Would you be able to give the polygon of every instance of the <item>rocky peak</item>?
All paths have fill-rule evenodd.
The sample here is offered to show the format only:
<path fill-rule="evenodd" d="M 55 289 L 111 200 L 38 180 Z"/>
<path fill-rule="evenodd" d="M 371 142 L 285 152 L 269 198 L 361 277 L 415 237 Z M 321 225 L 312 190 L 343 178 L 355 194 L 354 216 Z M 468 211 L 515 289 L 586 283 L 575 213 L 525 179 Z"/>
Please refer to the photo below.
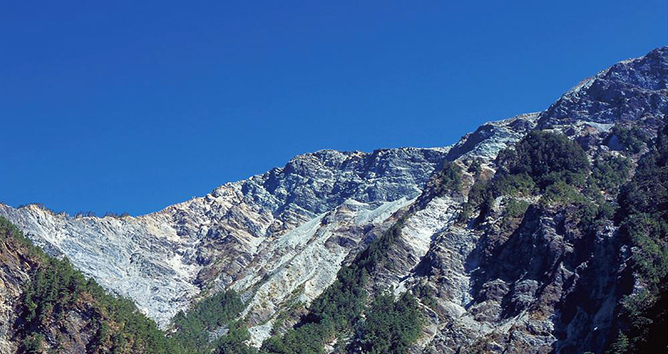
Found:
<path fill-rule="evenodd" d="M 487 230 L 456 221 L 476 178 L 494 175 L 496 155 L 535 129 L 555 129 L 577 140 L 593 136 L 584 147 L 598 148 L 613 125 L 619 122 L 645 122 L 651 128 L 668 114 L 667 47 L 654 50 L 644 57 L 621 62 L 574 87 L 545 111 L 484 124 L 449 148 L 415 148 L 381 149 L 370 153 L 327 150 L 297 156 L 283 166 L 245 180 L 224 184 L 203 197 L 195 198 L 140 217 L 71 217 L 34 206 L 14 208 L 0 203 L 0 214 L 19 226 L 33 242 L 52 254 L 66 255 L 74 266 L 106 288 L 134 300 L 142 311 L 165 327 L 178 311 L 187 309 L 191 302 L 209 291 L 232 288 L 241 293 L 247 306 L 242 315 L 251 327 L 252 342 L 257 346 L 268 337 L 279 314 L 298 304 L 306 306 L 334 281 L 341 265 L 402 217 L 403 227 L 392 249 L 384 250 L 396 263 L 375 275 L 374 283 L 394 286 L 397 293 L 421 285 L 433 291 L 437 302 L 429 312 L 428 333 L 419 344 L 440 352 L 454 352 L 453 345 L 472 345 L 479 341 L 492 351 L 533 347 L 548 352 L 565 331 L 593 329 L 591 317 L 579 316 L 583 324 L 563 324 L 559 318 L 555 302 L 575 296 L 564 283 L 576 282 L 574 268 L 587 266 L 562 262 L 564 257 L 575 257 L 572 237 L 558 223 L 561 214 L 532 209 L 515 234 L 499 233 L 500 214 L 489 218 Z M 424 186 L 437 179 L 445 161 L 451 161 L 462 169 L 461 192 L 439 194 Z M 507 202 L 502 198 L 493 201 L 492 210 L 504 210 Z M 607 292 L 596 293 L 596 304 L 608 301 Z M 611 245 L 605 244 L 591 252 L 609 253 Z M 481 172 L 473 171 L 472 162 L 482 160 Z M 499 256 L 491 260 L 481 256 L 481 250 Z M 598 236 L 605 241 L 615 230 L 608 230 Z M 610 311 L 600 314 L 599 322 L 609 319 Z"/>
<path fill-rule="evenodd" d="M 351 201 L 356 203 L 355 213 L 345 220 L 376 210 L 381 219 L 369 218 L 361 223 L 379 223 L 391 215 L 381 210 L 397 210 L 388 203 L 399 202 L 398 207 L 420 194 L 421 187 L 442 164 L 447 152 L 446 148 L 421 149 L 417 148 L 381 149 L 371 153 L 325 150 L 295 157 L 285 166 L 242 181 L 224 184 L 208 195 L 170 206 L 158 212 L 137 217 L 71 217 L 34 206 L 14 208 L 0 203 L 0 213 L 19 226 L 31 240 L 51 254 L 68 256 L 74 266 L 109 290 L 135 300 L 142 311 L 164 326 L 178 310 L 185 309 L 202 288 L 226 287 L 243 278 L 246 288 L 263 279 L 267 259 L 290 259 L 303 250 L 301 246 L 288 249 L 273 247 L 283 237 L 293 237 L 290 231 Z M 326 274 L 318 274 L 320 287 L 326 287 L 336 273 L 338 265 L 323 264 Z M 282 290 L 288 294 L 310 278 L 307 274 L 296 283 Z M 349 248 L 336 249 L 336 257 L 345 257 Z M 275 269 L 288 265 L 283 262 L 266 266 Z M 304 243 L 316 233 L 306 233 Z M 350 246 L 362 241 L 359 234 Z"/>
<path fill-rule="evenodd" d="M 572 124 L 579 120 L 610 124 L 623 120 L 637 120 L 657 115 L 660 123 L 660 118 L 668 113 L 668 47 L 662 47 L 652 51 L 645 56 L 620 62 L 602 71 L 593 77 L 585 80 L 565 94 L 540 115 L 537 126 L 542 129 L 556 125 Z"/>
<path fill-rule="evenodd" d="M 528 113 L 511 118 L 499 121 L 489 122 L 482 125 L 473 132 L 466 135 L 460 139 L 460 141 L 453 145 L 448 154 L 448 160 L 452 161 L 457 159 L 466 158 L 480 158 L 488 160 L 494 159 L 499 151 L 517 141 L 534 128 L 538 117 L 540 113 Z"/>

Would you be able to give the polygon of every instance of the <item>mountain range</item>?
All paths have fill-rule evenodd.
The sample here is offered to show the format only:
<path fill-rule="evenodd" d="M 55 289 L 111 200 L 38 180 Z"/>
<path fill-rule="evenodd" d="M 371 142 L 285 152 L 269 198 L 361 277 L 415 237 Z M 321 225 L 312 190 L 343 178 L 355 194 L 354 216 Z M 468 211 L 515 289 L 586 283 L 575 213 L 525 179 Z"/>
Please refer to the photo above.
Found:
<path fill-rule="evenodd" d="M 622 61 L 579 83 L 545 110 L 487 123 L 446 147 L 381 149 L 371 152 L 324 150 L 295 157 L 284 166 L 241 181 L 225 184 L 204 195 L 143 216 L 72 216 L 35 204 L 18 207 L 0 204 L 0 215 L 21 231 L 8 231 L 0 255 L 0 353 L 27 351 L 28 327 L 26 323 L 26 284 L 34 282 L 44 259 L 67 259 L 75 271 L 96 282 L 108 293 L 129 299 L 168 336 L 178 331 L 184 318 L 220 294 L 236 294 L 240 308 L 226 323 L 207 326 L 206 330 L 216 341 L 231 335 L 234 325 L 247 330 L 246 349 L 265 352 L 438 353 L 496 352 L 523 353 L 641 352 L 655 345 L 666 351 L 666 277 L 668 273 L 666 130 L 668 111 L 668 47 L 661 47 L 639 58 Z M 53 352 L 148 352 L 147 347 L 117 346 L 110 340 L 92 345 L 94 334 L 74 336 L 72 332 L 100 333 L 102 324 L 94 324 L 80 307 L 31 327 L 30 333 L 41 333 L 36 351 Z M 339 320 L 328 308 L 342 302 L 333 293 L 354 297 L 351 315 Z M 417 331 L 398 326 L 373 311 L 384 307 L 407 323 L 415 311 Z M 304 349 L 294 339 L 316 327 L 315 349 Z M 6 240 L 21 233 L 39 250 Z M 389 296 L 397 305 L 382 302 Z"/>

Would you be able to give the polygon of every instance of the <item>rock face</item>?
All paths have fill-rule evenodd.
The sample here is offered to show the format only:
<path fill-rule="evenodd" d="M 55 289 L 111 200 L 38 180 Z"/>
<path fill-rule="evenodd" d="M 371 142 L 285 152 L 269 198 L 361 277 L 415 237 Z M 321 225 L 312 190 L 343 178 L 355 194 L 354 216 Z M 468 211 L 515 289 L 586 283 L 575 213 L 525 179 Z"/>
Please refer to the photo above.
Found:
<path fill-rule="evenodd" d="M 13 335 L 13 324 L 15 323 L 19 306 L 19 300 L 22 293 L 24 284 L 29 280 L 30 273 L 34 266 L 30 259 L 26 259 L 20 249 L 13 244 L 3 242 L 0 241 L 0 282 L 0 353 L 14 353 L 18 348 L 18 343 L 12 339 Z"/>
<path fill-rule="evenodd" d="M 579 353 L 588 350 L 600 352 L 610 340 L 612 323 L 621 295 L 631 293 L 627 278 L 624 282 L 626 251 L 612 222 L 600 225 L 594 234 L 584 234 L 577 226 L 579 212 L 575 206 L 545 206 L 532 199 L 525 200 L 531 206 L 524 216 L 504 224 L 503 215 L 509 201 L 498 198 L 482 219 L 461 223 L 451 217 L 452 209 L 458 210 L 476 180 L 489 178 L 496 168 L 494 159 L 500 150 L 516 141 L 533 129 L 556 130 L 581 144 L 591 160 L 599 154 L 617 154 L 608 144 L 613 125 L 637 128 L 652 135 L 668 114 L 668 48 L 658 48 L 642 58 L 625 61 L 615 65 L 569 91 L 546 111 L 484 125 L 450 148 L 448 159 L 462 167 L 463 191 L 444 196 L 423 194 L 419 199 L 427 201 L 423 210 L 407 218 L 401 239 L 388 251 L 397 261 L 375 274 L 375 282 L 393 285 L 398 289 L 420 289 L 420 293 L 430 293 L 435 300 L 425 310 L 429 323 L 420 345 L 436 353 L 489 352 Z M 410 258 L 421 262 L 407 264 L 402 260 Z M 471 171 L 474 161 L 482 172 Z"/>
<path fill-rule="evenodd" d="M 542 113 L 538 124 L 540 128 L 546 128 L 553 125 L 571 124 L 580 121 L 600 123 L 612 123 L 622 120 L 637 120 L 668 111 L 668 96 L 665 92 L 668 88 L 668 47 L 662 47 L 654 50 L 643 57 L 620 62 L 590 78 L 585 80 L 565 94 L 557 101 Z"/>
<path fill-rule="evenodd" d="M 404 148 L 376 151 L 372 153 L 327 151 L 297 156 L 285 166 L 247 180 L 223 185 L 206 196 L 171 206 L 159 212 L 138 217 L 73 217 L 63 214 L 55 214 L 34 204 L 16 209 L 0 204 L 0 214 L 19 226 L 32 241 L 53 255 L 66 255 L 74 266 L 109 290 L 132 299 L 150 317 L 165 325 L 180 310 L 184 310 L 201 289 L 234 286 L 242 291 L 262 283 L 259 294 L 273 287 L 270 304 L 290 295 L 298 286 L 303 286 L 306 298 L 311 299 L 332 282 L 342 260 L 350 249 L 362 241 L 366 231 L 382 222 L 420 193 L 421 187 L 444 160 L 447 153 L 445 148 L 423 149 Z M 259 307 L 252 310 L 261 322 L 272 310 Z M 298 272 L 286 275 L 285 266 Z"/>
<path fill-rule="evenodd" d="M 426 347 L 437 353 L 454 353 L 468 350 L 522 352 L 580 352 L 585 348 L 602 348 L 609 336 L 610 321 L 622 289 L 618 289 L 620 245 L 614 236 L 619 231 L 611 224 L 601 226 L 593 238 L 577 233 L 569 209 L 541 207 L 534 200 L 523 218 L 504 225 L 500 218 L 509 201 L 498 198 L 485 218 L 473 224 L 456 221 L 475 181 L 492 176 L 496 172 L 495 156 L 534 129 L 556 130 L 579 142 L 591 157 L 611 150 L 610 131 L 614 124 L 639 127 L 650 134 L 668 114 L 668 46 L 654 50 L 644 57 L 621 62 L 574 87 L 545 111 L 485 124 L 449 148 L 377 150 L 372 153 L 325 151 L 297 156 L 284 166 L 239 182 L 227 183 L 203 197 L 176 204 L 158 212 L 138 217 L 74 217 L 53 213 L 34 204 L 16 209 L 0 203 L 0 214 L 17 224 L 32 241 L 51 254 L 68 256 L 74 266 L 109 290 L 134 300 L 140 309 L 163 326 L 201 294 L 225 288 L 238 289 L 248 306 L 243 314 L 251 328 L 252 342 L 257 346 L 270 335 L 274 321 L 281 312 L 292 311 L 294 303 L 307 304 L 333 282 L 339 267 L 390 226 L 409 208 L 416 210 L 405 221 L 399 238 L 388 251 L 393 264 L 373 274 L 372 283 L 393 287 L 397 293 L 419 288 L 433 294 L 434 302 L 423 307 L 429 323 L 417 347 Z M 462 190 L 436 194 L 427 183 L 446 161 L 451 161 L 462 168 Z"/>
<path fill-rule="evenodd" d="M 25 287 L 34 277 L 35 271 L 43 266 L 43 260 L 31 250 L 27 242 L 21 242 L 2 220 L 0 222 L 0 353 L 5 354 L 20 352 L 25 352 L 25 348 L 21 348 L 21 340 L 24 336 L 24 330 L 23 325 L 25 320 L 23 316 Z M 67 311 L 62 321 L 53 321 L 53 317 L 46 315 L 43 331 L 46 335 L 43 342 L 46 350 L 57 350 L 69 353 L 83 354 L 87 352 L 86 345 L 95 334 L 90 318 L 90 304 L 93 300 L 80 299 L 75 306 Z"/>

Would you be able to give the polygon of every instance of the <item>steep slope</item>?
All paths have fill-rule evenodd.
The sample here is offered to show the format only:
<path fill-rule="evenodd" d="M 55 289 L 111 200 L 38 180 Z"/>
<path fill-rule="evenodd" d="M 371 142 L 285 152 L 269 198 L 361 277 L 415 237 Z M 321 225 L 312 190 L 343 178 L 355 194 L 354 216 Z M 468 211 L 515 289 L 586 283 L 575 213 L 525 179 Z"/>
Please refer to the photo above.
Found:
<path fill-rule="evenodd" d="M 249 327 L 254 346 L 272 336 L 262 350 L 272 353 L 300 352 L 290 347 L 308 340 L 329 351 L 374 351 L 371 332 L 382 333 L 388 328 L 367 326 L 363 318 L 376 319 L 374 308 L 385 309 L 398 319 L 414 309 L 412 299 L 401 296 L 400 309 L 387 305 L 385 290 L 415 294 L 427 324 L 415 343 L 396 343 L 396 352 L 428 350 L 438 353 L 472 352 L 599 352 L 611 345 L 619 331 L 632 335 L 637 330 L 621 298 L 634 298 L 664 273 L 654 274 L 651 282 L 644 280 L 633 256 L 645 252 L 616 217 L 618 194 L 632 176 L 642 155 L 654 148 L 654 137 L 668 114 L 668 46 L 654 50 L 644 57 L 621 62 L 574 87 L 546 110 L 484 125 L 449 148 L 380 150 L 372 153 L 325 151 L 298 156 L 282 168 L 220 187 L 209 194 L 141 217 L 69 217 L 32 205 L 16 209 L 0 204 L 0 212 L 26 232 L 27 237 L 51 254 L 68 256 L 74 266 L 112 291 L 132 298 L 145 313 L 165 327 L 179 310 L 187 309 L 193 299 L 205 298 L 224 289 L 237 289 L 247 307 L 240 315 Z"/>
<path fill-rule="evenodd" d="M 191 299 L 203 289 L 227 287 L 236 282 L 235 288 L 244 291 L 262 280 L 265 287 L 277 282 L 282 283 L 279 292 L 273 291 L 272 295 L 284 299 L 298 286 L 303 285 L 306 297 L 311 297 L 332 282 L 340 262 L 350 249 L 364 238 L 364 232 L 356 232 L 381 223 L 394 211 L 407 204 L 420 193 L 420 188 L 445 158 L 448 149 L 403 149 L 377 150 L 373 153 L 322 151 L 296 157 L 285 166 L 247 180 L 223 185 L 206 196 L 171 206 L 159 212 L 138 217 L 74 217 L 53 213 L 36 205 L 30 205 L 16 209 L 0 204 L 0 214 L 19 226 L 31 240 L 50 254 L 67 256 L 75 267 L 95 279 L 105 288 L 135 300 L 141 310 L 164 326 L 179 311 L 187 308 Z M 338 225 L 327 225 L 328 232 L 318 230 L 329 212 L 343 217 Z M 282 275 L 291 263 L 303 271 L 286 285 Z M 307 272 L 302 264 L 306 257 L 309 263 Z M 297 228 L 310 222 L 311 229 Z M 353 227 L 349 240 L 345 229 Z M 328 247 L 317 246 L 326 242 Z"/>
<path fill-rule="evenodd" d="M 5 219 L 0 217 L 0 353 L 49 353 L 53 352 L 76 353 L 102 353 L 110 351 L 128 353 L 175 353 L 168 346 L 167 340 L 152 321 L 141 315 L 130 301 L 109 296 L 93 281 L 89 281 L 71 267 L 67 261 L 50 258 L 24 238 L 19 230 Z"/>
<path fill-rule="evenodd" d="M 257 352 L 244 343 L 250 336 L 243 325 L 235 320 L 245 305 L 233 291 L 224 292 L 199 303 L 186 315 L 177 316 L 174 327 L 168 332 L 159 331 L 155 322 L 140 313 L 131 300 L 108 294 L 92 280 L 75 270 L 67 260 L 50 257 L 24 237 L 18 228 L 0 216 L 0 354 L 35 353 L 101 354 L 105 353 L 200 354 L 221 353 L 252 354 Z M 225 328 L 214 336 L 209 333 L 220 328 Z"/>
<path fill-rule="evenodd" d="M 601 352 L 608 348 L 620 353 L 659 343 L 665 330 L 666 311 L 660 308 L 666 292 L 657 287 L 666 281 L 666 238 L 663 226 L 641 225 L 634 242 L 615 215 L 619 190 L 625 187 L 643 153 L 656 149 L 653 139 L 668 114 L 665 73 L 668 62 L 668 48 L 659 48 L 642 58 L 625 61 L 606 70 L 565 94 L 548 111 L 484 125 L 449 149 L 447 169 L 432 178 L 417 201 L 399 215 L 391 233 L 382 234 L 360 258 L 351 259 L 347 270 L 339 274 L 340 288 L 328 289 L 295 328 L 280 333 L 262 348 L 271 354 L 309 351 L 300 344 L 317 338 L 331 352 L 384 351 L 365 341 L 364 311 L 374 311 L 369 307 L 356 309 L 340 319 L 329 308 L 356 308 L 348 296 L 364 287 L 373 299 L 389 287 L 399 294 L 407 290 L 419 297 L 427 324 L 411 351 L 418 352 L 423 348 L 436 353 L 491 352 L 579 353 L 586 351 Z M 387 316 L 383 329 L 386 337 L 402 336 Z M 656 194 L 655 205 L 665 210 L 667 203 L 665 191 Z M 352 333 L 345 327 L 357 322 L 363 324 Z M 641 269 L 649 267 L 652 280 L 648 282 Z M 406 352 L 404 342 L 389 351 Z M 617 333 L 635 333 L 631 340 Z M 660 217 L 647 213 L 649 220 Z M 643 260 L 650 254 L 651 263 Z M 654 182 L 660 192 L 662 184 Z"/>
<path fill-rule="evenodd" d="M 538 125 L 542 129 L 552 126 L 573 124 L 579 121 L 607 124 L 614 123 L 618 121 L 636 121 L 642 119 L 647 120 L 652 117 L 656 118 L 668 110 L 668 102 L 665 91 L 668 84 L 668 66 L 666 62 L 667 48 L 663 47 L 653 50 L 643 57 L 620 62 L 590 78 L 585 80 L 565 94 L 542 114 Z"/>
<path fill-rule="evenodd" d="M 432 225 L 422 238 L 432 242 L 419 265 L 398 266 L 393 262 L 373 276 L 377 282 L 411 290 L 417 294 L 427 294 L 425 314 L 429 321 L 422 343 L 436 353 L 472 352 L 549 352 L 574 353 L 586 351 L 601 352 L 615 337 L 620 326 L 618 314 L 623 311 L 622 298 L 645 288 L 629 260 L 634 246 L 619 229 L 619 222 L 613 218 L 619 188 L 633 173 L 633 168 L 643 152 L 653 149 L 651 139 L 668 114 L 668 85 L 667 80 L 668 48 L 658 48 L 642 58 L 621 62 L 595 76 L 567 93 L 535 120 L 536 128 L 562 134 L 575 142 L 572 148 L 582 149 L 591 166 L 579 171 L 576 179 L 561 167 L 548 177 L 527 177 L 526 172 L 506 171 L 508 155 L 529 163 L 526 171 L 548 164 L 545 159 L 552 154 L 566 154 L 566 146 L 546 148 L 541 158 L 526 159 L 543 145 L 522 140 L 531 147 L 518 152 L 513 147 L 497 159 L 498 149 L 487 155 L 476 153 L 476 147 L 484 144 L 488 129 L 484 126 L 450 149 L 449 158 L 461 166 L 463 184 L 460 193 L 467 202 L 459 205 L 457 219 L 439 217 L 447 210 L 442 206 L 444 197 L 436 195 L 426 204 L 426 208 L 407 219 L 401 236 L 388 251 L 394 259 L 403 259 L 408 254 L 421 255 L 414 246 L 412 224 Z"/>

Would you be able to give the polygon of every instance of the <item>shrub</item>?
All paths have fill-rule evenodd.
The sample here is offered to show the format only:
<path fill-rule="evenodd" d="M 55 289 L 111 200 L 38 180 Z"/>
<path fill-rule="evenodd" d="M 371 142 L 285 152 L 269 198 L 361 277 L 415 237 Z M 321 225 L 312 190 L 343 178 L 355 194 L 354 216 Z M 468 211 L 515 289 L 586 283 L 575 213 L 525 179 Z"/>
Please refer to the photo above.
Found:
<path fill-rule="evenodd" d="M 205 353 L 232 353 L 251 354 L 256 351 L 242 343 L 249 337 L 241 323 L 231 324 L 244 307 L 235 292 L 231 291 L 216 294 L 196 304 L 190 313 L 177 315 L 175 332 L 170 339 L 166 333 L 158 329 L 155 323 L 140 313 L 131 300 L 107 294 L 93 279 L 87 279 L 71 265 L 66 258 L 58 259 L 48 257 L 39 248 L 32 245 L 13 224 L 0 216 L 0 242 L 12 243 L 21 247 L 36 269 L 25 287 L 21 312 L 23 323 L 19 335 L 21 339 L 21 351 L 29 353 L 43 352 L 46 329 L 57 327 L 70 311 L 85 311 L 93 334 L 87 349 L 90 353 L 150 353 L 154 354 Z M 229 325 L 230 329 L 227 335 L 211 343 L 208 331 L 222 325 Z"/>
<path fill-rule="evenodd" d="M 616 138 L 623 150 L 633 153 L 639 153 L 642 149 L 645 143 L 649 141 L 649 138 L 642 130 L 635 126 L 630 128 L 626 128 L 618 125 L 615 125 L 612 130 L 606 142 L 607 144 L 611 139 Z"/>
<path fill-rule="evenodd" d="M 619 208 L 616 217 L 621 226 L 620 229 L 632 251 L 632 259 L 631 266 L 637 281 L 643 286 L 644 290 L 625 297 L 623 304 L 623 314 L 624 324 L 616 340 L 609 349 L 609 353 L 639 353 L 658 348 L 665 348 L 668 344 L 665 334 L 668 314 L 668 245 L 668 123 L 659 132 L 655 143 L 641 159 L 632 179 L 622 187 L 618 199 Z"/>
<path fill-rule="evenodd" d="M 506 149 L 500 152 L 497 158 L 497 162 L 503 175 L 527 174 L 542 190 L 548 185 L 562 180 L 570 184 L 585 182 L 583 176 L 589 169 L 589 162 L 585 153 L 579 145 L 560 134 L 541 131 L 533 131 L 515 145 L 515 149 Z"/>
<path fill-rule="evenodd" d="M 377 296 L 374 300 L 362 326 L 362 333 L 359 342 L 363 352 L 373 354 L 400 354 L 407 353 L 412 343 L 418 339 L 422 329 L 422 319 L 418 304 L 414 296 L 406 292 L 395 302 L 392 293 L 384 293 Z"/>

